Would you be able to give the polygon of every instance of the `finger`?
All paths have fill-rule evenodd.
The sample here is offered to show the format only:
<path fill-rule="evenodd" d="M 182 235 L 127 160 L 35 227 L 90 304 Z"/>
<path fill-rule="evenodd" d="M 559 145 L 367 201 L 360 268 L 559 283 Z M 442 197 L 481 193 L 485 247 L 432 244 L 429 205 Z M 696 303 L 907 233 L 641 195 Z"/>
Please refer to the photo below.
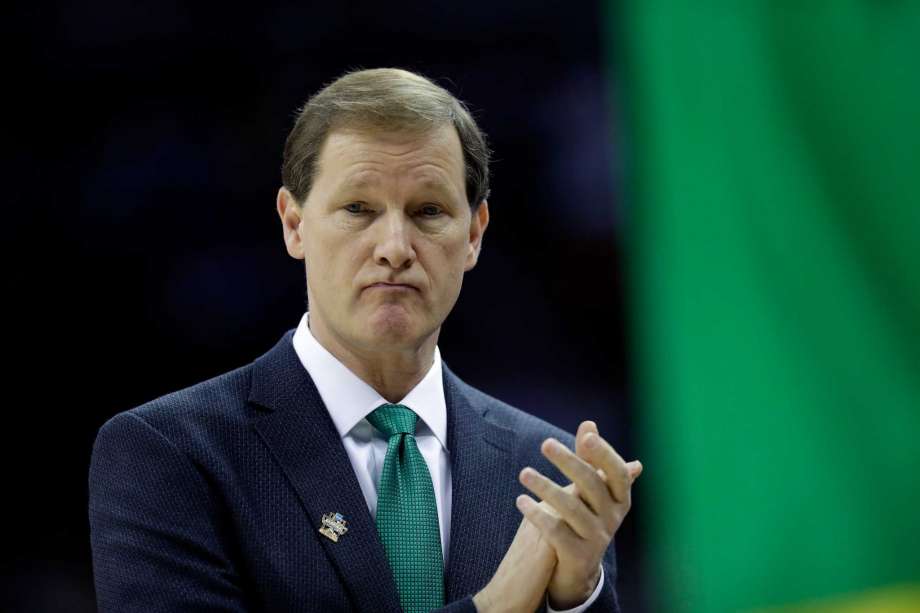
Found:
<path fill-rule="evenodd" d="M 637 460 L 627 463 L 628 472 L 629 470 L 630 485 L 642 474 L 643 470 L 643 466 L 641 462 Z"/>
<path fill-rule="evenodd" d="M 577 430 L 575 440 L 575 446 L 576 454 L 584 458 L 584 437 L 587 433 L 592 432 L 599 435 L 597 427 L 595 422 L 589 420 L 581 422 Z"/>
<path fill-rule="evenodd" d="M 600 436 L 595 422 L 587 420 L 580 423 L 576 435 L 576 454 L 580 457 L 584 459 L 588 458 L 589 452 L 585 444 L 585 437 L 590 431 L 596 435 Z M 642 464 L 637 460 L 627 464 L 629 482 L 630 486 L 642 472 Z M 600 474 L 602 479 L 606 481 L 606 473 L 601 469 L 597 469 L 598 474 Z"/>
<path fill-rule="evenodd" d="M 593 512 L 606 518 L 611 511 L 610 507 L 614 503 L 607 485 L 597 473 L 595 468 L 580 458 L 558 441 L 551 438 L 544 441 L 541 447 L 541 452 L 567 477 L 576 485 L 581 496 L 590 506 Z"/>
<path fill-rule="evenodd" d="M 631 482 L 629 475 L 629 470 L 625 462 L 609 443 L 601 437 L 589 432 L 585 437 L 586 460 L 594 466 L 603 470 L 607 475 L 606 483 L 617 502 L 629 502 L 629 489 Z"/>
<path fill-rule="evenodd" d="M 521 483 L 545 502 L 552 506 L 569 525 L 578 536 L 585 539 L 594 539 L 604 527 L 580 497 L 560 486 L 533 468 L 527 467 L 521 471 L 519 478 Z"/>
<path fill-rule="evenodd" d="M 572 495 L 576 496 L 580 496 L 576 487 L 574 483 L 570 483 L 561 489 Z M 546 510 L 552 515 L 557 516 L 558 512 L 547 502 L 541 501 L 538 505 Z"/>
<path fill-rule="evenodd" d="M 643 466 L 640 461 L 636 460 L 627 463 L 627 468 L 629 472 L 629 479 L 630 487 L 634 484 L 635 480 L 643 473 Z M 603 469 L 597 469 L 597 473 L 603 481 L 607 482 L 607 476 Z M 574 488 L 574 484 L 571 484 Z"/>
<path fill-rule="evenodd" d="M 516 506 L 528 521 L 534 525 L 557 552 L 562 551 L 576 551 L 580 541 L 567 523 L 559 517 L 555 517 L 528 496 L 523 494 L 516 498 Z"/>

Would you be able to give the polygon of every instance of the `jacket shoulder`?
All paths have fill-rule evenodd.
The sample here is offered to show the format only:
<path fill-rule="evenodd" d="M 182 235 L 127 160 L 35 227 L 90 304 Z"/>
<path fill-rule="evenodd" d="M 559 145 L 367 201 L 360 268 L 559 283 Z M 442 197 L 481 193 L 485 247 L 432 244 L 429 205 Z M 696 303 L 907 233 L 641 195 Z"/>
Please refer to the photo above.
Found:
<path fill-rule="evenodd" d="M 503 429 L 511 431 L 517 436 L 529 440 L 541 441 L 546 438 L 552 437 L 569 446 L 574 445 L 574 435 L 534 415 L 490 395 L 461 380 L 454 373 L 450 372 L 453 384 L 457 386 L 460 391 L 465 394 L 471 405 L 479 411 L 485 420 Z"/>
<path fill-rule="evenodd" d="M 189 450 L 208 446 L 228 436 L 235 429 L 245 427 L 252 410 L 247 403 L 250 387 L 252 364 L 248 364 L 179 390 L 169 393 L 117 414 L 107 420 L 100 429 L 97 441 L 105 433 L 128 421 L 141 422 L 180 449 Z"/>

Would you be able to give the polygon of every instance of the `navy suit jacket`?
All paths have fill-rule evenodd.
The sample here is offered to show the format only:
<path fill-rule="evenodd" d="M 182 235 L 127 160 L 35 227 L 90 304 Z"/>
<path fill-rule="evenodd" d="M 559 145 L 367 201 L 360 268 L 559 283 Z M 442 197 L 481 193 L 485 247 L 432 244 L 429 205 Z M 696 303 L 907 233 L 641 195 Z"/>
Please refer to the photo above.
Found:
<path fill-rule="evenodd" d="M 293 349 L 291 329 L 268 353 L 246 366 L 116 415 L 100 428 L 94 447 L 89 477 L 89 514 L 95 583 L 100 612 L 401 611 L 386 555 L 341 439 L 313 383 Z M 490 581 L 522 520 L 514 502 L 523 489 L 516 476 L 528 464 L 562 483 L 568 482 L 538 451 L 542 440 L 552 435 L 571 447 L 573 436 L 466 385 L 444 365 L 443 374 L 452 483 L 451 537 L 445 574 L 446 606 L 439 611 L 475 612 L 471 597 Z M 605 587 L 591 611 L 617 611 L 614 548 L 612 543 L 605 558 Z M 322 515 L 342 512 L 349 530 L 335 543 L 318 532 Z"/>

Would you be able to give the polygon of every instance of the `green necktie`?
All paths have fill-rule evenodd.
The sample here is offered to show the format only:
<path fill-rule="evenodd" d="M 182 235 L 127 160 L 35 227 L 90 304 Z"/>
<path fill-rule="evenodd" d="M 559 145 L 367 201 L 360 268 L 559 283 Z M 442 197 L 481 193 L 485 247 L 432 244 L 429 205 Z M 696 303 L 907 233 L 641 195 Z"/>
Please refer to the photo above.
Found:
<path fill-rule="evenodd" d="M 388 446 L 378 490 L 376 525 L 393 572 L 398 594 L 405 613 L 423 613 L 444 605 L 443 563 L 437 508 L 434 490 L 428 467 L 415 441 L 415 430 L 418 417 L 411 409 L 402 405 L 384 404 L 367 416 L 368 421 L 388 439 Z"/>

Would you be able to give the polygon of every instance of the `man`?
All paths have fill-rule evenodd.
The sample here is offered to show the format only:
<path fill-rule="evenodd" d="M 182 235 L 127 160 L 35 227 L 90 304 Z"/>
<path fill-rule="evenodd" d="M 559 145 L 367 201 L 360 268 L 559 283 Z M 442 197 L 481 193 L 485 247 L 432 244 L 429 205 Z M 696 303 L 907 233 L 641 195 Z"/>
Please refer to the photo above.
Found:
<path fill-rule="evenodd" d="M 101 427 L 90 468 L 90 517 L 97 596 L 101 611 L 450 611 L 617 610 L 612 538 L 629 508 L 630 486 L 641 470 L 639 462 L 625 463 L 588 421 L 574 437 L 466 385 L 441 360 L 437 344 L 440 328 L 458 297 L 464 273 L 475 266 L 488 222 L 488 150 L 483 136 L 464 106 L 445 90 L 417 75 L 399 69 L 350 72 L 322 90 L 305 104 L 287 140 L 277 204 L 287 252 L 305 263 L 309 312 L 270 351 L 251 364 L 118 415 Z M 544 501 L 539 503 L 523 493 L 523 486 Z"/>

